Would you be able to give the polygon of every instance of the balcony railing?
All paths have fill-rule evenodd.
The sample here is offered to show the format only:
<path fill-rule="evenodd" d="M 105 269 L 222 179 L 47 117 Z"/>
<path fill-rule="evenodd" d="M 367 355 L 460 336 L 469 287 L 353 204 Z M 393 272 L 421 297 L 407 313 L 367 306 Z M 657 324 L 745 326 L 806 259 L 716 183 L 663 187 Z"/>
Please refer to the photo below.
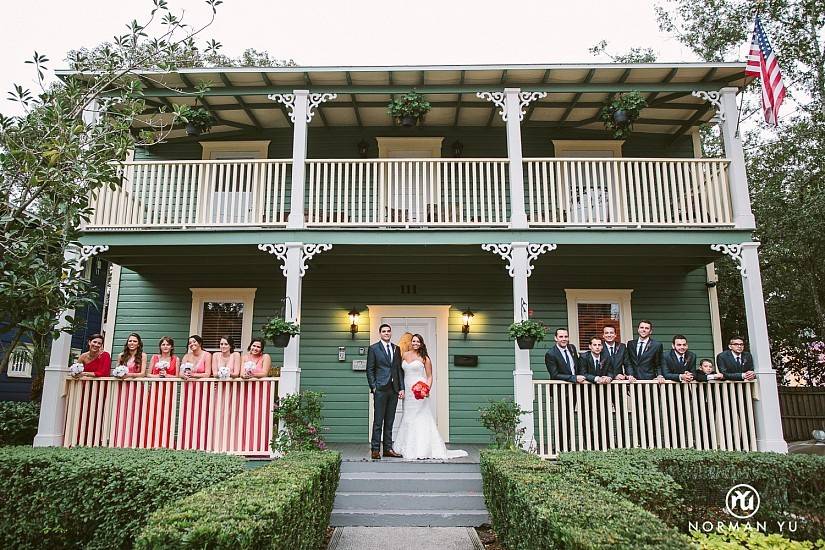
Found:
<path fill-rule="evenodd" d="M 508 159 L 411 159 L 307 160 L 304 188 L 304 220 L 307 228 L 387 227 L 418 228 L 509 227 L 511 215 Z M 530 227 L 733 227 L 727 172 L 729 161 L 722 159 L 580 159 L 545 158 L 524 160 L 525 207 Z M 94 213 L 84 230 L 285 227 L 289 216 L 292 166 L 290 160 L 251 160 L 126 162 L 122 187 L 100 189 L 92 201 Z"/>

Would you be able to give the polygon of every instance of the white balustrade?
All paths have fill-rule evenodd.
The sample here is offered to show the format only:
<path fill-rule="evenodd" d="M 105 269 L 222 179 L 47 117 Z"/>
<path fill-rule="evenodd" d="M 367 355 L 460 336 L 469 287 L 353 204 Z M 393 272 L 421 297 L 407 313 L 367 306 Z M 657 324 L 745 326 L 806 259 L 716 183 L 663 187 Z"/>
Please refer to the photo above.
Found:
<path fill-rule="evenodd" d="M 754 409 L 754 400 L 758 399 L 756 382 L 728 382 L 686 383 L 646 381 L 614 381 L 609 384 L 576 384 L 564 381 L 534 380 L 535 398 L 534 405 L 537 452 L 541 457 L 554 458 L 561 452 L 623 448 L 689 448 L 707 450 L 757 451 Z"/>
<path fill-rule="evenodd" d="M 270 443 L 274 427 L 272 414 L 277 394 L 278 378 L 216 380 L 204 379 L 184 381 L 178 378 L 81 378 L 66 380 L 67 413 L 63 444 L 67 447 L 82 446 L 128 448 L 158 448 L 198 450 L 254 456 L 270 456 Z"/>
<path fill-rule="evenodd" d="M 93 215 L 83 229 L 168 228 L 193 228 L 223 226 L 285 226 L 288 214 L 285 210 L 290 183 L 291 161 L 280 159 L 257 160 L 159 161 L 124 162 L 122 184 L 114 189 L 107 187 L 99 189 L 92 198 Z"/>
<path fill-rule="evenodd" d="M 552 226 L 611 226 L 660 227 L 677 226 L 705 227 L 733 226 L 728 174 L 729 161 L 724 159 L 629 159 L 580 158 L 572 159 L 553 158 L 545 159 L 525 159 L 525 180 L 529 223 L 531 227 Z"/>
<path fill-rule="evenodd" d="M 396 226 L 400 227 L 477 226 L 507 226 L 509 222 L 509 185 L 506 159 L 368 159 L 364 160 L 307 160 L 308 203 L 307 227 L 333 226 Z"/>

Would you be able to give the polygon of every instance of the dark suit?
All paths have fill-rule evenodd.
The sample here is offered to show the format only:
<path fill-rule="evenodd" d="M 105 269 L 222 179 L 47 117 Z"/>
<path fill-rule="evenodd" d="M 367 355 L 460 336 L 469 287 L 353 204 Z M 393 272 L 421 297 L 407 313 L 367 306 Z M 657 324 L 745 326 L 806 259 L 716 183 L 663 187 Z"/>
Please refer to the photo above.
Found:
<path fill-rule="evenodd" d="M 590 350 L 582 353 L 579 359 L 579 368 L 587 380 L 592 383 L 596 383 L 596 377 L 613 376 L 612 372 L 612 368 L 609 357 L 604 351 L 600 354 L 598 368 L 596 365 L 596 361 Z"/>
<path fill-rule="evenodd" d="M 611 355 L 607 342 L 604 342 L 604 348 L 601 355 L 608 357 L 611 368 L 611 372 L 610 376 L 614 377 L 620 374 L 626 374 L 625 369 L 625 365 L 626 345 L 620 342 L 614 342 L 614 351 Z"/>
<path fill-rule="evenodd" d="M 661 365 L 663 350 L 662 344 L 652 338 L 649 338 L 641 354 L 637 357 L 637 351 L 638 339 L 631 340 L 625 345 L 627 346 L 625 360 L 626 373 L 640 380 L 651 380 L 656 378 L 661 370 Z"/>
<path fill-rule="evenodd" d="M 383 448 L 385 452 L 392 449 L 392 430 L 398 399 L 398 393 L 404 389 L 404 378 L 401 363 L 401 353 L 399 347 L 391 343 L 392 353 L 392 359 L 388 356 L 383 340 L 369 346 L 366 373 L 370 389 L 374 396 L 374 418 L 372 430 L 371 451 L 378 451 L 382 445 L 382 432 L 383 434 Z"/>
<path fill-rule="evenodd" d="M 564 356 L 560 351 L 557 345 L 553 345 L 545 354 L 545 364 L 550 375 L 551 379 L 573 382 L 577 381 L 577 375 L 582 374 L 580 371 L 579 358 L 575 346 L 568 344 L 567 348 L 569 352 L 572 365 L 572 370 Z"/>
<path fill-rule="evenodd" d="M 752 355 L 748 352 L 741 353 L 742 365 L 737 362 L 732 351 L 727 350 L 717 355 L 716 359 L 718 371 L 723 374 L 727 380 L 742 381 L 744 372 L 755 370 Z"/>
<path fill-rule="evenodd" d="M 678 355 L 675 350 L 672 350 L 664 356 L 662 364 L 662 375 L 668 380 L 679 382 L 679 376 L 685 373 L 696 374 L 696 356 L 693 352 L 687 351 L 684 356 L 684 366 L 679 362 Z"/>

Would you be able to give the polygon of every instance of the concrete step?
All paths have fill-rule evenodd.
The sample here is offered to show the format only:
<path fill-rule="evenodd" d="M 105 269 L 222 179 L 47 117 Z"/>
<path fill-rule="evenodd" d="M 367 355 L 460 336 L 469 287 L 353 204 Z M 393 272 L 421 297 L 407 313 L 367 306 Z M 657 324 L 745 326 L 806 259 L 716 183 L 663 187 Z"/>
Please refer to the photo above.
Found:
<path fill-rule="evenodd" d="M 333 509 L 330 521 L 330 525 L 334 527 L 355 526 L 421 526 L 444 527 L 474 527 L 490 521 L 486 509 L 460 511 L 437 509 L 430 510 L 426 512 L 392 509 L 377 510 L 371 509 L 365 509 L 341 510 Z"/>
<path fill-rule="evenodd" d="M 485 509 L 483 494 L 479 492 L 423 493 L 419 492 L 409 493 L 357 492 L 339 492 L 335 496 L 334 508 L 339 510 L 368 509 L 380 510 L 385 509 L 398 509 L 424 511 L 430 511 L 435 509 L 461 511 Z"/>
<path fill-rule="evenodd" d="M 345 461 L 341 463 L 341 473 L 360 472 L 375 472 L 379 473 L 388 472 L 442 472 L 465 473 L 478 473 L 480 470 L 479 464 L 467 463 L 453 463 L 421 461 L 409 462 L 397 460 L 382 460 L 378 461 Z"/>
<path fill-rule="evenodd" d="M 412 490 L 421 493 L 482 492 L 482 487 L 481 473 L 467 473 L 427 472 L 423 473 L 411 472 L 398 473 L 390 472 L 350 472 L 340 474 L 338 492 L 357 492 L 408 493 Z"/>

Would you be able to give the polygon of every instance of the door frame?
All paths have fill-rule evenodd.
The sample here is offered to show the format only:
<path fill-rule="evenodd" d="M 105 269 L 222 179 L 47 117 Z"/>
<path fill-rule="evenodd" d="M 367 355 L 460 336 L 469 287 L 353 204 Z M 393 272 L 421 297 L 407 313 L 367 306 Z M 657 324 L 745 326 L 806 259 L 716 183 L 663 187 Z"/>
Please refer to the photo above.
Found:
<path fill-rule="evenodd" d="M 449 441 L 450 428 L 449 407 L 449 396 L 448 329 L 450 305 L 367 305 L 370 322 L 370 342 L 372 343 L 373 334 L 377 336 L 382 317 L 436 318 L 437 351 L 433 363 L 438 366 L 438 376 L 439 382 L 436 387 L 438 430 L 445 442 Z"/>

